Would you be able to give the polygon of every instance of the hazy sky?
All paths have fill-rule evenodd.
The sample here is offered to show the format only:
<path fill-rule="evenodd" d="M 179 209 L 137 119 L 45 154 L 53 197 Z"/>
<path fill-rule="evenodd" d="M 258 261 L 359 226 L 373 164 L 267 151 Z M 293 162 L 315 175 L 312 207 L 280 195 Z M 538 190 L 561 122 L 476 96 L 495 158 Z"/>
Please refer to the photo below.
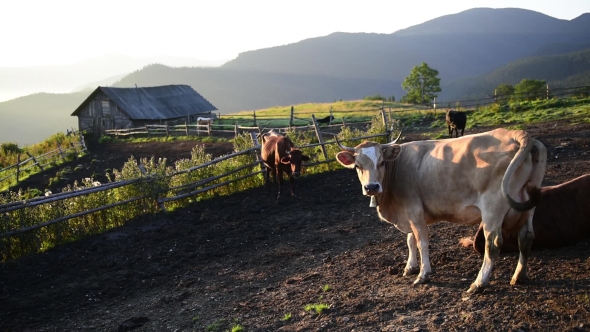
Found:
<path fill-rule="evenodd" d="M 118 53 L 134 56 L 169 55 L 207 60 L 227 60 L 235 58 L 239 52 L 292 43 L 308 38 L 322 36 L 335 32 L 364 32 L 389 33 L 439 17 L 477 7 L 503 8 L 510 7 L 534 10 L 556 18 L 570 20 L 590 10 L 590 0 L 522 0 L 400 1 L 346 0 L 334 1 L 312 0 L 283 1 L 277 0 L 158 0 L 104 0 L 98 1 L 76 0 L 1 0 L 0 5 L 0 67 L 15 67 L 48 64 L 68 64 L 110 53 Z"/>

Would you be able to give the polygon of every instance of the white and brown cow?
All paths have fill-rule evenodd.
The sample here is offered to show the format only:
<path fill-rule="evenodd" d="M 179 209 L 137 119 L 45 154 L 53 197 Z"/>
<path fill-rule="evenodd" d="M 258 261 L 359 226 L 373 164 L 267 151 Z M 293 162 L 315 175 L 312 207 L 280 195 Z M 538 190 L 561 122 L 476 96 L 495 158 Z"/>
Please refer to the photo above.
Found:
<path fill-rule="evenodd" d="M 477 292 L 489 285 L 490 275 L 502 244 L 502 228 L 518 229 L 520 257 L 510 284 L 515 284 L 527 278 L 527 261 L 534 236 L 532 221 L 535 206 L 539 198 L 539 192 L 546 168 L 546 147 L 523 131 L 497 129 L 493 131 L 453 139 L 417 141 L 400 144 L 382 144 L 366 141 L 355 147 L 346 147 L 338 142 L 342 150 L 336 156 L 338 161 L 347 168 L 356 169 L 364 194 L 375 197 L 380 218 L 395 225 L 398 229 L 407 234 L 409 253 L 404 275 L 419 273 L 413 284 L 420 284 L 429 280 L 431 270 L 428 248 L 428 225 L 442 220 L 464 225 L 473 225 L 483 221 L 486 241 L 484 260 L 480 272 L 467 292 Z M 420 252 L 421 264 L 417 263 Z"/>
<path fill-rule="evenodd" d="M 197 124 L 200 125 L 207 125 L 209 126 L 213 124 L 213 118 L 202 117 L 198 117 L 197 120 Z"/>

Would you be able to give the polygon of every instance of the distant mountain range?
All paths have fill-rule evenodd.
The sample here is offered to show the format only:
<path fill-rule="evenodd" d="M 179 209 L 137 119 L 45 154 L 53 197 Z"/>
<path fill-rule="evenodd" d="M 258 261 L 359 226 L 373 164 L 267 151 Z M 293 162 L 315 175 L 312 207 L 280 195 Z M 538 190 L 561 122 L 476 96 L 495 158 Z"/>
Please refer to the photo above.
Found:
<path fill-rule="evenodd" d="M 0 101 L 3 101 L 38 92 L 54 93 L 73 92 L 86 87 L 93 81 L 105 85 L 110 85 L 131 72 L 150 64 L 159 63 L 174 67 L 219 66 L 224 62 L 201 61 L 196 59 L 166 56 L 161 56 L 140 58 L 127 56 L 119 54 L 110 54 L 93 59 L 70 65 L 38 66 L 15 68 L 0 67 Z"/>
<path fill-rule="evenodd" d="M 387 96 L 395 95 L 398 100 L 404 93 L 401 83 L 415 65 L 425 62 L 440 72 L 442 91 L 437 100 L 454 100 L 493 93 L 493 88 L 502 83 L 516 83 L 525 78 L 545 79 L 551 84 L 590 84 L 588 72 L 590 48 L 590 14 L 584 14 L 572 20 L 560 20 L 537 12 L 515 8 L 503 9 L 476 8 L 456 14 L 445 16 L 390 34 L 352 33 L 336 33 L 287 45 L 245 52 L 219 67 L 209 68 L 173 68 L 161 65 L 149 65 L 139 69 L 128 70 L 125 76 L 114 66 L 111 72 L 102 71 L 103 77 L 88 76 L 86 82 L 99 82 L 107 77 L 116 80 L 110 85 L 123 87 L 174 84 L 188 84 L 210 101 L 223 113 L 308 102 L 328 102 L 343 99 L 355 99 L 378 93 Z M 75 93 L 63 95 L 61 110 L 49 110 L 47 105 L 34 111 L 26 97 L 8 103 L 0 103 L 0 119 L 9 113 L 35 122 L 38 113 L 61 114 L 56 124 L 64 124 L 69 115 L 88 93 L 79 95 Z M 48 126 L 47 132 L 37 131 L 43 137 L 24 139 L 16 132 L 5 134 L 4 124 L 11 121 L 0 120 L 0 142 L 11 141 L 33 143 L 66 128 Z M 94 89 L 96 84 L 81 83 L 76 86 Z M 3 74 L 0 68 L 0 92 Z"/>

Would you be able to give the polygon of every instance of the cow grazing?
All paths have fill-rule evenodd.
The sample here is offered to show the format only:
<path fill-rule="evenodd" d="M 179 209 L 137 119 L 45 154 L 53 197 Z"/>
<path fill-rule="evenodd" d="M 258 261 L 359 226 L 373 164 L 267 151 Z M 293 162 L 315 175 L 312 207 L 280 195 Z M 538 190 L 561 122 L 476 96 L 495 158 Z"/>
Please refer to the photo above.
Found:
<path fill-rule="evenodd" d="M 467 119 L 465 113 L 460 111 L 450 110 L 446 110 L 446 121 L 448 128 L 449 133 L 449 137 L 453 138 L 453 130 L 455 133 L 455 137 L 459 137 L 459 129 L 461 133 L 460 137 L 464 135 L 464 131 L 466 124 Z"/>
<path fill-rule="evenodd" d="M 447 140 L 416 141 L 395 145 L 396 140 L 388 144 L 382 144 L 366 141 L 353 148 L 338 143 L 343 151 L 337 153 L 336 158 L 345 167 L 356 170 L 364 194 L 375 197 L 379 217 L 407 234 L 409 256 L 404 271 L 404 276 L 419 272 L 414 284 L 428 282 L 431 272 L 428 243 L 428 225 L 441 220 L 464 225 L 474 225 L 483 220 L 486 243 L 484 262 L 478 275 L 467 292 L 477 292 L 489 285 L 490 276 L 502 243 L 502 228 L 518 230 L 520 257 L 510 284 L 516 284 L 527 277 L 527 260 L 530 254 L 531 241 L 534 237 L 532 223 L 534 208 L 539 198 L 539 191 L 546 169 L 546 147 L 523 131 L 515 130 L 497 129 L 493 131 Z M 422 260 L 418 264 L 418 252 Z"/>
<path fill-rule="evenodd" d="M 330 115 L 323 118 L 317 119 L 316 120 L 318 124 L 329 124 L 334 120 L 334 116 L 330 114 Z"/>
<path fill-rule="evenodd" d="M 212 125 L 213 123 L 213 119 L 211 118 L 202 117 L 198 117 L 197 120 L 197 124 L 200 125 Z"/>
<path fill-rule="evenodd" d="M 532 248 L 535 249 L 560 247 L 569 245 L 590 237 L 590 173 L 567 182 L 554 186 L 542 187 L 540 201 L 536 208 L 533 220 L 533 224 L 535 237 Z M 462 239 L 461 242 L 464 246 L 473 245 L 474 250 L 483 254 L 485 249 L 485 241 L 482 224 L 472 239 Z M 502 251 L 511 252 L 518 251 L 517 234 L 503 234 L 504 239 Z"/>
<path fill-rule="evenodd" d="M 281 135 L 282 136 L 267 136 L 262 146 L 261 153 L 262 159 L 266 167 L 265 179 L 267 184 L 269 175 L 271 172 L 276 183 L 278 179 L 279 192 L 278 193 L 277 199 L 280 198 L 283 173 L 286 173 L 289 177 L 291 185 L 291 194 L 295 196 L 293 186 L 294 188 L 294 178 L 299 177 L 301 173 L 301 168 L 302 162 L 309 160 L 309 157 L 303 154 L 301 150 L 297 148 L 289 138 Z"/>

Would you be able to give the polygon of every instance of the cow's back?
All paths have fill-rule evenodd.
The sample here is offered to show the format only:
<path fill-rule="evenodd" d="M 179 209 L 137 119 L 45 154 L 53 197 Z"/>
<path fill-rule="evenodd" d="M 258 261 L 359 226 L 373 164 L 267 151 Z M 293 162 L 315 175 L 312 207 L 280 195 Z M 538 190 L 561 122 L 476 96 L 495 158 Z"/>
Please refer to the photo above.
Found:
<path fill-rule="evenodd" d="M 290 150 L 294 145 L 288 137 L 282 136 L 268 136 L 264 141 L 261 150 L 261 156 L 264 163 L 269 167 L 274 168 L 279 163 L 281 158 L 287 155 L 287 150 Z"/>

